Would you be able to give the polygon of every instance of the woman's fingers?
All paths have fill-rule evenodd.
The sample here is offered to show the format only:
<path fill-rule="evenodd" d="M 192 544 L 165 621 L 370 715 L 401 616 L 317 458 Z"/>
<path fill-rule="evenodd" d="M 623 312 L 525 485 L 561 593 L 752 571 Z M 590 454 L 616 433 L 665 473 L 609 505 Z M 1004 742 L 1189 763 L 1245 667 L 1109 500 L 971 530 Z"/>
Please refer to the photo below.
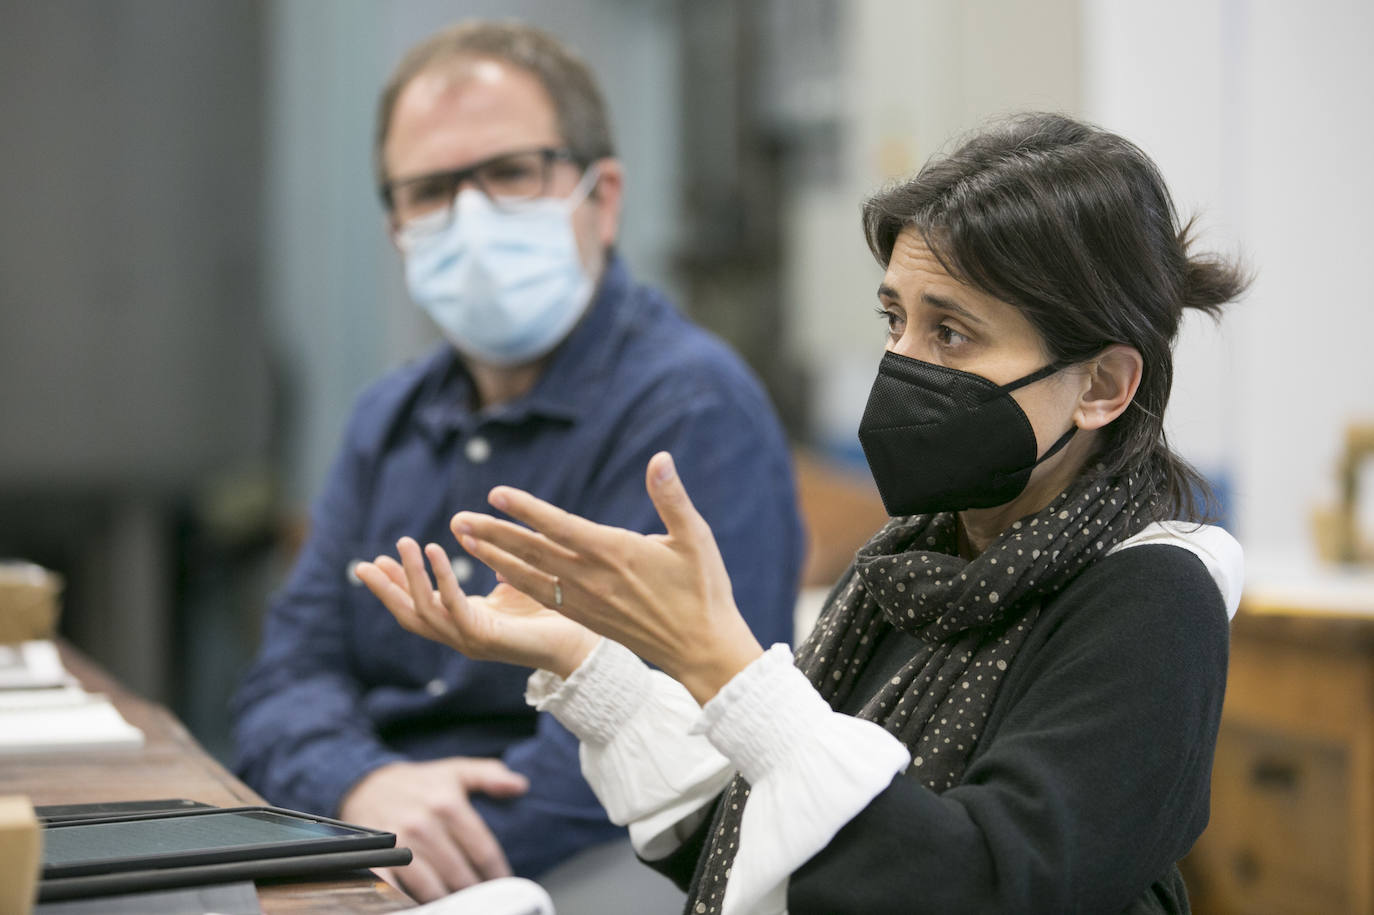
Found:
<path fill-rule="evenodd" d="M 364 584 L 391 612 L 396 613 L 398 609 L 405 610 L 410 601 L 409 592 L 399 587 L 382 571 L 376 562 L 359 562 L 355 568 L 355 573 Z"/>
<path fill-rule="evenodd" d="M 574 578 L 553 575 L 538 568 L 491 542 L 480 538 L 475 534 L 460 534 L 460 542 L 471 555 L 491 568 L 503 582 L 528 596 L 542 605 L 566 614 Z"/>
<path fill-rule="evenodd" d="M 489 501 L 493 507 L 520 521 L 535 533 L 514 524 L 476 513 L 463 512 L 454 517 L 453 528 L 456 535 L 462 536 L 462 527 L 541 568 L 548 568 L 548 558 L 598 557 L 614 554 L 620 542 L 617 531 L 572 514 L 519 489 L 500 485 L 490 492 Z M 646 472 L 646 488 L 671 538 L 692 545 L 713 539 L 707 524 L 695 508 L 684 487 L 669 453 L 660 451 L 650 460 Z M 549 551 L 548 547 L 561 548 L 562 552 Z M 550 568 L 551 574 L 562 574 Z"/>
<path fill-rule="evenodd" d="M 420 625 L 412 630 L 431 639 L 444 642 L 461 650 L 462 633 L 441 603 L 440 595 L 434 588 L 424 564 L 424 557 L 418 544 L 413 538 L 403 537 L 398 542 L 397 546 L 415 610 L 413 615 Z M 444 565 L 448 564 L 445 556 Z"/>
<path fill-rule="evenodd" d="M 380 556 L 377 562 L 360 562 L 354 571 L 360 579 L 404 628 L 427 637 L 432 637 L 429 626 L 417 613 L 411 594 L 407 586 L 398 585 L 388 573 L 383 570 L 383 558 L 395 565 L 394 561 Z"/>
<path fill-rule="evenodd" d="M 452 520 L 451 528 L 462 545 L 471 552 L 465 537 L 471 538 L 475 542 L 493 545 L 508 555 L 517 559 L 526 566 L 544 572 L 549 576 L 571 576 L 577 573 L 579 554 L 555 542 L 541 533 L 504 520 L 480 513 L 460 512 Z M 492 566 L 499 576 L 503 569 Z"/>
<path fill-rule="evenodd" d="M 389 556 L 383 555 L 377 557 L 372 564 L 382 571 L 389 579 L 402 589 L 408 589 L 408 585 L 403 568 L 396 560 Z"/>
<path fill-rule="evenodd" d="M 568 512 L 524 491 L 506 486 L 498 486 L 491 491 L 488 500 L 493 507 L 509 515 L 536 531 L 553 545 L 562 549 L 570 555 L 596 555 L 598 548 L 605 544 L 608 529 L 584 518 Z M 517 525 L 508 525 L 515 530 L 524 530 Z"/>
<path fill-rule="evenodd" d="M 428 610 L 427 603 L 432 603 L 435 592 L 426 570 L 419 545 L 412 537 L 402 537 L 396 544 L 412 599 L 420 611 Z"/>
<path fill-rule="evenodd" d="M 431 543 L 426 546 L 424 551 L 432 569 L 445 616 L 443 622 L 455 625 L 461 633 L 467 634 L 476 624 L 470 605 L 456 578 L 449 558 L 443 549 L 436 544 Z"/>
<path fill-rule="evenodd" d="M 646 469 L 646 489 L 670 537 L 687 544 L 697 545 L 703 538 L 714 541 L 709 526 L 695 508 L 676 470 L 674 463 L 669 452 L 659 452 L 652 457 Z"/>

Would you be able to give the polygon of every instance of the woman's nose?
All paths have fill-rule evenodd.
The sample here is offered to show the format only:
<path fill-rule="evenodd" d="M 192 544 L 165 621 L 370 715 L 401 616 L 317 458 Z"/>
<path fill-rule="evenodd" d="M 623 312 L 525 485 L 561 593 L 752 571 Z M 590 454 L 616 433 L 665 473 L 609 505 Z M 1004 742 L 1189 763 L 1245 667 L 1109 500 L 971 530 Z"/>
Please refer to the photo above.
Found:
<path fill-rule="evenodd" d="M 886 349 L 897 354 L 911 358 L 924 360 L 926 356 L 920 351 L 913 334 L 907 332 L 896 340 L 889 339 Z"/>

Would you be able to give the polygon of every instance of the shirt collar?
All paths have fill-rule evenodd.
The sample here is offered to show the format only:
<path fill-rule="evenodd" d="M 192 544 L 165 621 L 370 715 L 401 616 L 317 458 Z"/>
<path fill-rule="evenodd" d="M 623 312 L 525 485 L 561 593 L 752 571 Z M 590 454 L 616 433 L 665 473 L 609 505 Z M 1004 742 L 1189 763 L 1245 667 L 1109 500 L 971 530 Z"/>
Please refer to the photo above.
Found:
<path fill-rule="evenodd" d="M 556 347 L 532 389 L 522 397 L 488 410 L 472 411 L 473 383 L 456 351 L 448 344 L 421 390 L 416 411 L 417 422 L 437 441 L 451 431 L 466 429 L 488 420 L 513 424 L 537 416 L 574 423 L 594 407 L 598 400 L 598 389 L 611 368 L 610 354 L 625 331 L 632 281 L 619 255 L 610 255 L 590 307 L 566 339 Z"/>

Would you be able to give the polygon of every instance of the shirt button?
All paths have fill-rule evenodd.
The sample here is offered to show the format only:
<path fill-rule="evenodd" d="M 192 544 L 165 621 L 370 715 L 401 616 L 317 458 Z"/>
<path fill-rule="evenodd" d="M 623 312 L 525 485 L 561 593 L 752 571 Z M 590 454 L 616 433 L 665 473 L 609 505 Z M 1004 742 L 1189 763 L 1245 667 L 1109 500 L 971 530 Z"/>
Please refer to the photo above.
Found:
<path fill-rule="evenodd" d="M 451 559 L 451 566 L 455 577 L 461 584 L 466 583 L 471 576 L 473 571 L 473 564 L 468 558 L 459 556 Z"/>
<path fill-rule="evenodd" d="M 345 572 L 347 581 L 354 586 L 362 586 L 363 582 L 358 576 L 356 570 L 362 560 L 354 559 L 347 563 Z"/>
<path fill-rule="evenodd" d="M 430 695 L 436 697 L 440 696 L 447 692 L 448 688 L 445 682 L 442 679 L 436 678 L 428 682 L 425 687 L 425 691 Z"/>
<path fill-rule="evenodd" d="M 472 438 L 466 443 L 465 450 L 466 457 L 473 463 L 483 463 L 491 456 L 491 447 L 487 439 L 477 436 Z"/>

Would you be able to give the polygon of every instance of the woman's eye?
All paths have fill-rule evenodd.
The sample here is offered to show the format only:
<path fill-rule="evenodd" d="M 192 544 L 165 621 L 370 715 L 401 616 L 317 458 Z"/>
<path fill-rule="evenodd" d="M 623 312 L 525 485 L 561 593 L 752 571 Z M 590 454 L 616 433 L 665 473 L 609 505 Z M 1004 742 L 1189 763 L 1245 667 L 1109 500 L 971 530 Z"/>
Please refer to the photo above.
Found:
<path fill-rule="evenodd" d="M 947 325 L 942 323 L 936 327 L 936 335 L 939 342 L 945 346 L 957 346 L 969 342 L 967 337 L 966 337 Z"/>
<path fill-rule="evenodd" d="M 875 312 L 879 318 L 885 321 L 887 325 L 887 330 L 889 334 L 895 337 L 901 335 L 903 328 L 903 324 L 901 316 L 895 312 L 876 306 Z"/>

